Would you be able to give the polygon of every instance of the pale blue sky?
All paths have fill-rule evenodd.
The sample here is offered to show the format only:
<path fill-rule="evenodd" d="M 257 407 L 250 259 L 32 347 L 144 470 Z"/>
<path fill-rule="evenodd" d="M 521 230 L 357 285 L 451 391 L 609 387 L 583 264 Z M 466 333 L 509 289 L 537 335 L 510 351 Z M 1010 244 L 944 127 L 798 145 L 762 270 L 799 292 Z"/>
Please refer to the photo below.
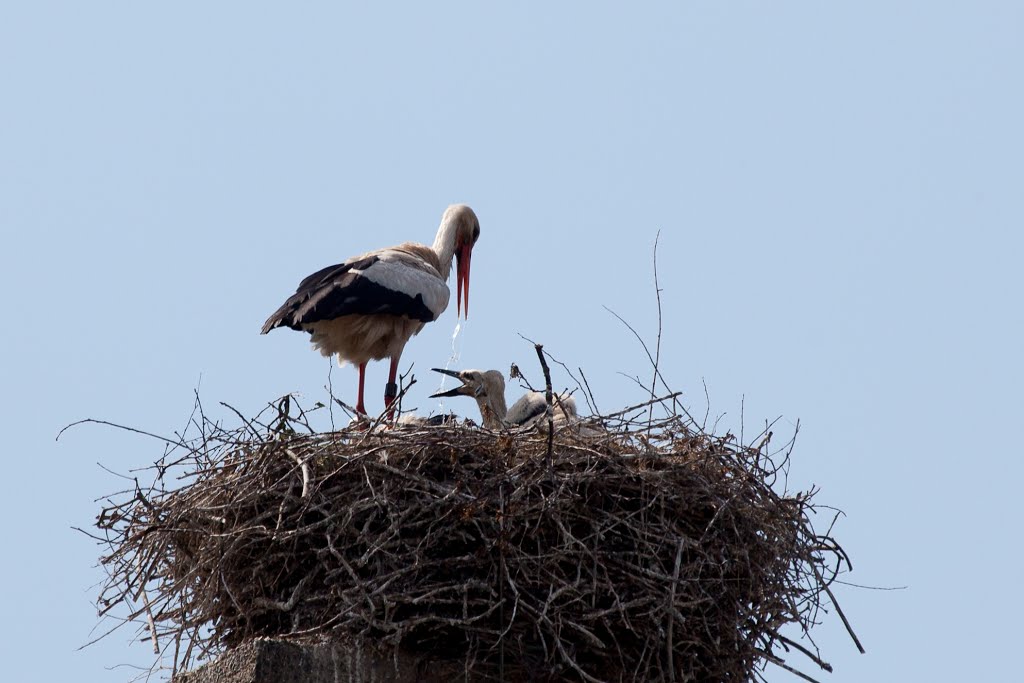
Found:
<path fill-rule="evenodd" d="M 1021 384 L 1024 145 L 1024 5 L 1016 2 L 929 2 L 472 3 L 360 4 L 232 2 L 171 4 L 8 2 L 0 10 L 0 285 L 7 294 L 0 379 L 6 465 L 3 646 L 6 681 L 120 682 L 132 672 L 108 666 L 149 661 L 146 646 L 127 646 L 127 631 L 78 653 L 95 621 L 96 547 L 69 527 L 91 524 L 99 498 L 120 485 L 95 463 L 123 472 L 153 460 L 160 444 L 110 429 L 82 427 L 53 442 L 61 425 L 89 416 L 163 433 L 182 427 L 197 388 L 213 413 L 222 400 L 249 414 L 287 391 L 322 399 L 328 366 L 297 333 L 257 334 L 261 324 L 308 272 L 366 250 L 408 239 L 430 242 L 445 205 L 462 200 L 478 210 L 483 232 L 474 257 L 470 323 L 463 333 L 460 366 L 506 369 L 513 360 L 536 378 L 532 349 L 516 333 L 541 341 L 561 360 L 584 369 L 604 410 L 643 398 L 621 373 L 648 376 L 645 357 L 630 333 L 601 307 L 613 308 L 649 337 L 656 327 L 650 252 L 658 229 L 665 320 L 663 371 L 694 409 L 704 411 L 703 379 L 724 426 L 737 428 L 742 397 L 749 429 L 779 415 L 802 424 L 790 482 L 821 487 L 819 501 L 847 511 L 835 533 L 853 558 L 855 583 L 910 588 L 889 593 L 838 586 L 837 593 L 869 652 L 859 656 L 834 616 L 817 633 L 835 682 L 1005 680 L 1017 673 L 1020 597 Z M 449 357 L 454 309 L 412 341 L 404 358 L 421 378 L 411 401 L 429 411 L 430 368 Z M 386 366 L 369 370 L 368 404 L 380 405 Z M 334 370 L 334 389 L 353 400 L 355 371 Z M 797 680 L 774 670 L 771 682 Z"/>

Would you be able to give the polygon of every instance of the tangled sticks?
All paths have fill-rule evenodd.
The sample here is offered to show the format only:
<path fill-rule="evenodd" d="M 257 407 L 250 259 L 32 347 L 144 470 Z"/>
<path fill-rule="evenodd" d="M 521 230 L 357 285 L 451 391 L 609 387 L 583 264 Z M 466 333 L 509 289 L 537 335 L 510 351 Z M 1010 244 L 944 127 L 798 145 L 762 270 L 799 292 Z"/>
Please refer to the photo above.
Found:
<path fill-rule="evenodd" d="M 810 679 L 782 660 L 782 653 L 796 649 L 822 669 L 831 669 L 814 651 L 785 637 L 782 628 L 794 623 L 797 635 L 806 635 L 845 555 L 835 542 L 812 531 L 810 495 L 784 496 L 772 489 L 777 467 L 763 449 L 737 446 L 731 436 L 715 437 L 687 428 L 679 417 L 633 423 L 625 416 L 605 419 L 606 434 L 583 437 L 567 429 L 554 435 L 549 465 L 547 435 L 498 433 L 465 426 L 417 427 L 387 431 L 314 433 L 286 399 L 269 425 L 250 420 L 232 431 L 200 418 L 201 436 L 166 455 L 156 466 L 156 484 L 113 496 L 99 518 L 109 579 L 99 599 L 103 613 L 118 607 L 178 670 L 256 637 L 331 638 L 450 664 L 468 680 L 755 681 L 769 661 Z M 177 489 L 163 487 L 177 473 Z"/>

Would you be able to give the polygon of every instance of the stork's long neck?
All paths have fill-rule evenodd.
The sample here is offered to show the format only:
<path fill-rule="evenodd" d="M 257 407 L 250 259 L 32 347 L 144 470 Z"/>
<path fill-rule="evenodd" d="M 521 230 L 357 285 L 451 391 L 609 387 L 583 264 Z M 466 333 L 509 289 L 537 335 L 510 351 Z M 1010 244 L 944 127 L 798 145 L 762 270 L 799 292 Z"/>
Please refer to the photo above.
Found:
<path fill-rule="evenodd" d="M 483 420 L 483 426 L 488 429 L 497 430 L 505 427 L 505 419 L 508 411 L 504 393 L 504 388 L 488 391 L 483 395 L 477 395 L 476 398 Z"/>
<path fill-rule="evenodd" d="M 446 213 L 438 230 L 432 249 L 438 257 L 439 262 L 440 274 L 443 280 L 447 281 L 449 277 L 456 247 L 457 227 L 457 221 Z"/>

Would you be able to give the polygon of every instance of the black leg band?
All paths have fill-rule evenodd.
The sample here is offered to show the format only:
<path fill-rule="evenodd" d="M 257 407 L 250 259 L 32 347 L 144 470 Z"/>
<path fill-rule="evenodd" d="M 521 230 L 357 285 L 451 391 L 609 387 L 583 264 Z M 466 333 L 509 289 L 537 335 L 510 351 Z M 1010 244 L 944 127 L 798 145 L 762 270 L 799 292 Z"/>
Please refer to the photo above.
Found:
<path fill-rule="evenodd" d="M 390 382 L 386 384 L 385 393 L 385 402 L 389 404 L 395 400 L 398 394 L 398 388 L 396 383 Z"/>

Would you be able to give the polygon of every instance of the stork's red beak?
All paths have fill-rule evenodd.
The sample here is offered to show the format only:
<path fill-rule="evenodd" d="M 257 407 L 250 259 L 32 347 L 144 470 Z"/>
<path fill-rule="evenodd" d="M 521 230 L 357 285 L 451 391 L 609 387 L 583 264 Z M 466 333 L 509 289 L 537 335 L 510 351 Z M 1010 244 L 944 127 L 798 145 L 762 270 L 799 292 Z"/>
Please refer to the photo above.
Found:
<path fill-rule="evenodd" d="M 472 245 L 462 245 L 457 252 L 457 314 L 462 315 L 464 310 L 464 317 L 468 320 L 469 298 L 470 268 L 471 261 Z"/>

